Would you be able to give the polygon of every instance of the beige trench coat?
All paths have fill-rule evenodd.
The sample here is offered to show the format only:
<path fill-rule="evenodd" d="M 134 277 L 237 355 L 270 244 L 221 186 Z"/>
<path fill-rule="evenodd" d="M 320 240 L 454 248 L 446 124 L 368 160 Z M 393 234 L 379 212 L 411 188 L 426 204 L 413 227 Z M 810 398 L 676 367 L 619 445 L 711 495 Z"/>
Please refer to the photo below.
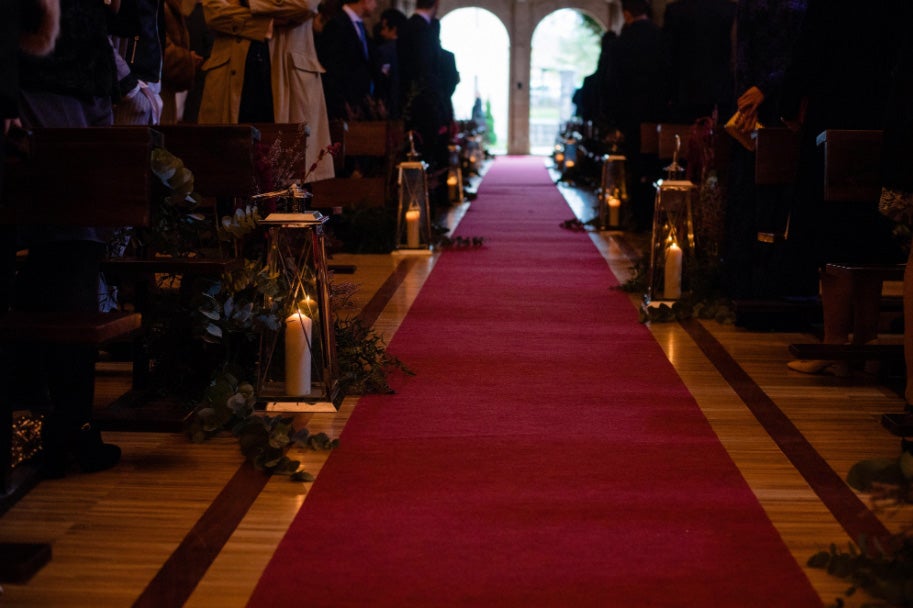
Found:
<path fill-rule="evenodd" d="M 272 32 L 269 42 L 275 123 L 307 123 L 310 129 L 307 147 L 307 167 L 312 166 L 321 150 L 330 144 L 330 134 L 321 76 L 324 71 L 317 58 L 312 27 L 318 0 L 250 0 L 250 8 L 242 7 L 237 0 L 202 0 L 206 21 L 214 36 L 213 49 L 203 68 L 206 73 L 199 117 L 200 124 L 237 124 L 246 58 L 251 40 L 264 40 Z M 332 159 L 327 158 L 309 176 L 307 181 L 318 181 L 334 177 Z M 274 23 L 273 19 L 305 20 L 297 25 L 281 26 Z"/>

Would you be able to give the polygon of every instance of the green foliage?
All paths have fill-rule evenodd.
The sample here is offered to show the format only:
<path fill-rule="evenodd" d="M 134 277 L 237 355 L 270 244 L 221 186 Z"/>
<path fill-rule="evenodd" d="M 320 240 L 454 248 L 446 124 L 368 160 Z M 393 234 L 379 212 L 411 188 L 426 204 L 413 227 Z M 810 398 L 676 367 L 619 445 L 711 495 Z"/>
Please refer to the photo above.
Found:
<path fill-rule="evenodd" d="M 330 450 L 338 446 L 338 439 L 331 439 L 324 433 L 311 435 L 307 429 L 295 430 L 292 417 L 270 416 L 255 413 L 254 407 L 256 400 L 253 387 L 248 383 L 239 383 L 235 377 L 227 372 L 215 378 L 207 389 L 202 401 L 188 420 L 186 431 L 193 442 L 201 442 L 223 432 L 230 432 L 238 438 L 240 449 L 246 460 L 258 469 L 271 474 L 290 475 L 293 481 L 313 481 L 313 476 L 300 469 L 300 461 L 288 458 L 288 450 L 293 446 L 305 447 L 312 450 Z"/>
<path fill-rule="evenodd" d="M 864 605 L 869 607 L 882 606 L 913 607 L 913 539 L 906 537 L 893 537 L 894 546 L 886 546 L 876 538 L 861 537 L 857 546 L 850 543 L 845 551 L 832 544 L 828 551 L 821 551 L 810 557 L 807 563 L 809 567 L 825 570 L 831 575 L 851 583 L 845 594 L 850 597 L 858 589 L 862 589 L 880 602 L 876 603 L 868 603 Z M 835 605 L 842 606 L 844 602 L 838 598 Z"/>
<path fill-rule="evenodd" d="M 879 602 L 863 604 L 867 607 L 884 606 L 913 607 L 913 527 L 908 526 L 903 530 L 884 539 L 862 536 L 856 545 L 850 544 L 845 551 L 832 544 L 828 551 L 820 551 L 809 558 L 807 566 L 825 570 L 831 575 L 851 583 L 845 595 L 850 596 L 858 589 L 862 589 Z M 846 482 L 854 489 L 868 494 L 873 511 L 879 512 L 889 508 L 898 508 L 913 502 L 913 453 L 903 450 L 898 458 L 875 458 L 857 462 L 848 472 Z M 843 600 L 838 598 L 835 605 L 842 606 Z"/>
<path fill-rule="evenodd" d="M 140 246 L 159 254 L 175 256 L 185 256 L 215 245 L 215 234 L 205 216 L 197 211 L 200 201 L 199 195 L 194 190 L 194 177 L 190 170 L 185 167 L 182 160 L 163 148 L 157 148 L 152 151 L 151 166 L 152 172 L 160 179 L 161 203 L 155 207 L 150 227 L 134 231 L 133 236 Z"/>
<path fill-rule="evenodd" d="M 494 129 L 494 118 L 491 109 L 491 100 L 486 100 L 484 107 L 486 131 L 485 132 L 485 140 L 489 145 L 493 145 L 497 143 L 497 135 Z"/>
<path fill-rule="evenodd" d="M 386 351 L 386 344 L 382 337 L 369 327 L 358 317 L 335 321 L 335 329 L 337 357 L 340 374 L 340 384 L 345 394 L 392 393 L 387 380 L 389 373 L 394 370 L 399 370 L 412 376 L 412 371 L 397 358 Z"/>

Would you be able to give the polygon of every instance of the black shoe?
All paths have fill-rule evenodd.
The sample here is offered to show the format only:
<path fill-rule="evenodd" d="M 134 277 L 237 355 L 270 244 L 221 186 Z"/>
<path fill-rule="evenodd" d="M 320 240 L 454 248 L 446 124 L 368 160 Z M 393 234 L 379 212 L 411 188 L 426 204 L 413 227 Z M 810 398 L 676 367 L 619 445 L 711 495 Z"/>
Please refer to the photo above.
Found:
<path fill-rule="evenodd" d="M 97 428 L 90 423 L 85 423 L 80 428 L 74 439 L 72 450 L 79 468 L 86 473 L 103 471 L 112 468 L 119 462 L 121 455 L 121 449 L 116 445 L 104 443 Z"/>
<path fill-rule="evenodd" d="M 53 424 L 47 422 L 43 435 L 44 444 L 43 449 L 44 455 L 40 471 L 45 480 L 64 478 L 74 464 L 83 472 L 88 473 L 103 471 L 111 468 L 119 462 L 122 450 L 116 445 L 104 443 L 98 430 L 90 423 L 85 423 L 77 430 L 63 433 Z"/>
<path fill-rule="evenodd" d="M 895 414 L 883 414 L 881 419 L 883 427 L 890 431 L 894 435 L 902 437 L 913 437 L 913 413 L 903 413 Z"/>

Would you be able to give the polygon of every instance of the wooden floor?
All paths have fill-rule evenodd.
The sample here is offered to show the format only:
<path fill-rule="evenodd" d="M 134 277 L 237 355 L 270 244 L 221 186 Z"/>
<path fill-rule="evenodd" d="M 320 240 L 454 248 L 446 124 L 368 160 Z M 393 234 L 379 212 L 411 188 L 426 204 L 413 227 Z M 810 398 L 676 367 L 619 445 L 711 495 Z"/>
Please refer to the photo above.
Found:
<path fill-rule="evenodd" d="M 0 542 L 51 542 L 54 556 L 27 584 L 5 584 L 0 603 L 3 607 L 176 606 L 229 608 L 244 605 L 285 530 L 307 496 L 310 484 L 294 483 L 283 477 L 265 479 L 246 470 L 234 438 L 215 439 L 205 444 L 192 444 L 180 433 L 107 432 L 106 439 L 123 447 L 123 462 L 112 471 L 39 483 L 0 518 Z M 897 456 L 898 442 L 879 426 L 879 414 L 902 409 L 902 399 L 873 375 L 860 370 L 845 378 L 803 375 L 787 369 L 789 343 L 815 340 L 813 335 L 751 331 L 710 321 L 656 323 L 649 327 L 697 401 L 799 564 L 833 542 L 844 546 L 858 530 L 881 526 L 893 531 L 912 520 L 910 510 L 873 517 L 853 495 L 821 498 L 817 492 L 830 474 L 843 477 L 852 464 L 863 458 Z M 356 274 L 336 277 L 360 285 L 356 300 L 380 333 L 391 338 L 434 264 L 437 257 L 392 255 L 336 255 L 332 263 L 356 265 Z M 625 278 L 630 269 L 629 250 L 637 235 L 592 232 L 590 236 L 618 277 Z M 338 437 L 357 401 L 348 397 L 337 414 L 300 414 L 298 424 Z M 841 596 L 847 585 L 818 570 L 805 570 L 826 604 Z M 585 219 L 592 214 L 587 196 L 563 186 L 575 214 Z M 318 475 L 327 454 L 300 452 L 307 471 Z M 99 387 L 100 399 L 110 399 L 109 385 Z M 456 222 L 466 205 L 455 210 L 450 221 Z M 848 605 L 858 605 L 863 599 L 854 596 Z"/>

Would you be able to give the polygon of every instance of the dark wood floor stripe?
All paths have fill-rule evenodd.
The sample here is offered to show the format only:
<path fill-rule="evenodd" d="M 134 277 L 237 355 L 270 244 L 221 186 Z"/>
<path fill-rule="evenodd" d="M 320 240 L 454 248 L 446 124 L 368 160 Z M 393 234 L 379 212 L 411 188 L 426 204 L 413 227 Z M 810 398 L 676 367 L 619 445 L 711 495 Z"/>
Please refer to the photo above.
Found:
<path fill-rule="evenodd" d="M 363 306 L 359 314 L 360 319 L 365 325 L 369 327 L 373 325 L 405 278 L 418 262 L 417 258 L 407 257 L 402 259 L 395 269 L 380 288 L 377 291 L 369 302 Z"/>
<path fill-rule="evenodd" d="M 267 475 L 245 463 L 238 470 L 185 537 L 133 605 L 136 608 L 159 608 L 163 606 L 180 606 L 185 603 L 257 498 L 269 479 Z M 397 266 L 381 287 L 359 313 L 366 326 L 372 326 L 416 263 L 415 258 L 405 258 Z"/>
<path fill-rule="evenodd" d="M 688 320 L 680 323 L 748 408 L 852 539 L 857 540 L 862 535 L 881 537 L 889 536 L 889 532 L 881 522 L 827 463 L 776 404 L 750 376 L 741 367 L 722 345 L 698 320 Z M 623 253 L 632 263 L 640 257 L 638 252 L 627 242 L 623 235 L 612 235 L 613 239 Z"/>
<path fill-rule="evenodd" d="M 862 535 L 885 538 L 890 533 L 881 522 L 828 464 L 776 404 L 699 321 L 693 319 L 679 322 L 760 423 L 852 539 L 857 540 Z"/>
<path fill-rule="evenodd" d="M 245 462 L 237 471 L 151 581 L 133 605 L 136 608 L 160 608 L 166 606 L 181 607 L 188 599 L 262 490 L 270 477 Z"/>

